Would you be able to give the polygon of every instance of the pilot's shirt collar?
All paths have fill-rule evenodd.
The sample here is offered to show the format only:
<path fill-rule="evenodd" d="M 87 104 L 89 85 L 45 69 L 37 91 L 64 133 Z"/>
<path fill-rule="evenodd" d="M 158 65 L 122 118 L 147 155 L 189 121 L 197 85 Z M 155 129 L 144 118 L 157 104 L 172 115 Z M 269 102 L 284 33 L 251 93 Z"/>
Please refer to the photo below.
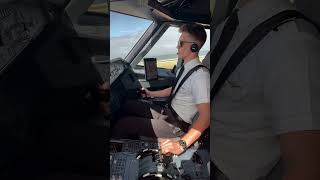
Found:
<path fill-rule="evenodd" d="M 199 58 L 195 58 L 195 59 L 188 61 L 190 62 L 184 63 L 185 72 L 187 70 L 189 70 L 198 65 L 202 63 L 200 62 Z"/>

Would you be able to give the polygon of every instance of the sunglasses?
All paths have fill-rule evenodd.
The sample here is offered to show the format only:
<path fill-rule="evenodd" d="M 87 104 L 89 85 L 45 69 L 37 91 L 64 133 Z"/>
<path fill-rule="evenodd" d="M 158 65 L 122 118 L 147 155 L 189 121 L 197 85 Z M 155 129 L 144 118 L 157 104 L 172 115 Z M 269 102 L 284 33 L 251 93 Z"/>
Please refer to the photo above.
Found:
<path fill-rule="evenodd" d="M 179 40 L 178 43 L 178 47 L 181 48 L 182 47 L 184 43 L 194 43 L 196 42 L 184 41 Z"/>

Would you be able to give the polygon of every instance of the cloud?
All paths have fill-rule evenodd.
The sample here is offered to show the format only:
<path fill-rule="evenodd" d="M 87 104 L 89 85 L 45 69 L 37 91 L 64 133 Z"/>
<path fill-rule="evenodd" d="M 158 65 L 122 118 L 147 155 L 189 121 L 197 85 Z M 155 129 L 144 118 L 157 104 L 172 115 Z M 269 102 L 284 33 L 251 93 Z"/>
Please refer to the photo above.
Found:
<path fill-rule="evenodd" d="M 132 33 L 124 36 L 116 37 L 111 37 L 110 40 L 110 57 L 111 59 L 119 57 L 124 58 L 129 52 L 142 35 L 143 33 L 143 31 L 139 31 L 141 32 Z"/>

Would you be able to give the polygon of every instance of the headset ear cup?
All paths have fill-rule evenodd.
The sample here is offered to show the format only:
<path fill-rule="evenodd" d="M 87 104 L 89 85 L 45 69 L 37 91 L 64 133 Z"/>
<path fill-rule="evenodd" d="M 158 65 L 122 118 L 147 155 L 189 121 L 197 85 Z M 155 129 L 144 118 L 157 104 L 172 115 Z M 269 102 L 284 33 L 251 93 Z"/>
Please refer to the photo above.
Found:
<path fill-rule="evenodd" d="M 199 49 L 197 44 L 193 43 L 191 46 L 191 51 L 194 52 L 198 52 Z"/>

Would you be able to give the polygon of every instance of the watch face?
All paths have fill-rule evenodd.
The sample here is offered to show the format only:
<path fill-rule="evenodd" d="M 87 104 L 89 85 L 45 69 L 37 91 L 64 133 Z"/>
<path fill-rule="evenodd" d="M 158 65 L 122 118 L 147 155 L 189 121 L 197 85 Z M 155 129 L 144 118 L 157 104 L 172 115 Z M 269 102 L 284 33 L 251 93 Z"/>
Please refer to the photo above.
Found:
<path fill-rule="evenodd" d="M 181 147 L 185 150 L 187 149 L 187 146 L 185 141 L 183 140 L 179 140 L 179 143 Z"/>

